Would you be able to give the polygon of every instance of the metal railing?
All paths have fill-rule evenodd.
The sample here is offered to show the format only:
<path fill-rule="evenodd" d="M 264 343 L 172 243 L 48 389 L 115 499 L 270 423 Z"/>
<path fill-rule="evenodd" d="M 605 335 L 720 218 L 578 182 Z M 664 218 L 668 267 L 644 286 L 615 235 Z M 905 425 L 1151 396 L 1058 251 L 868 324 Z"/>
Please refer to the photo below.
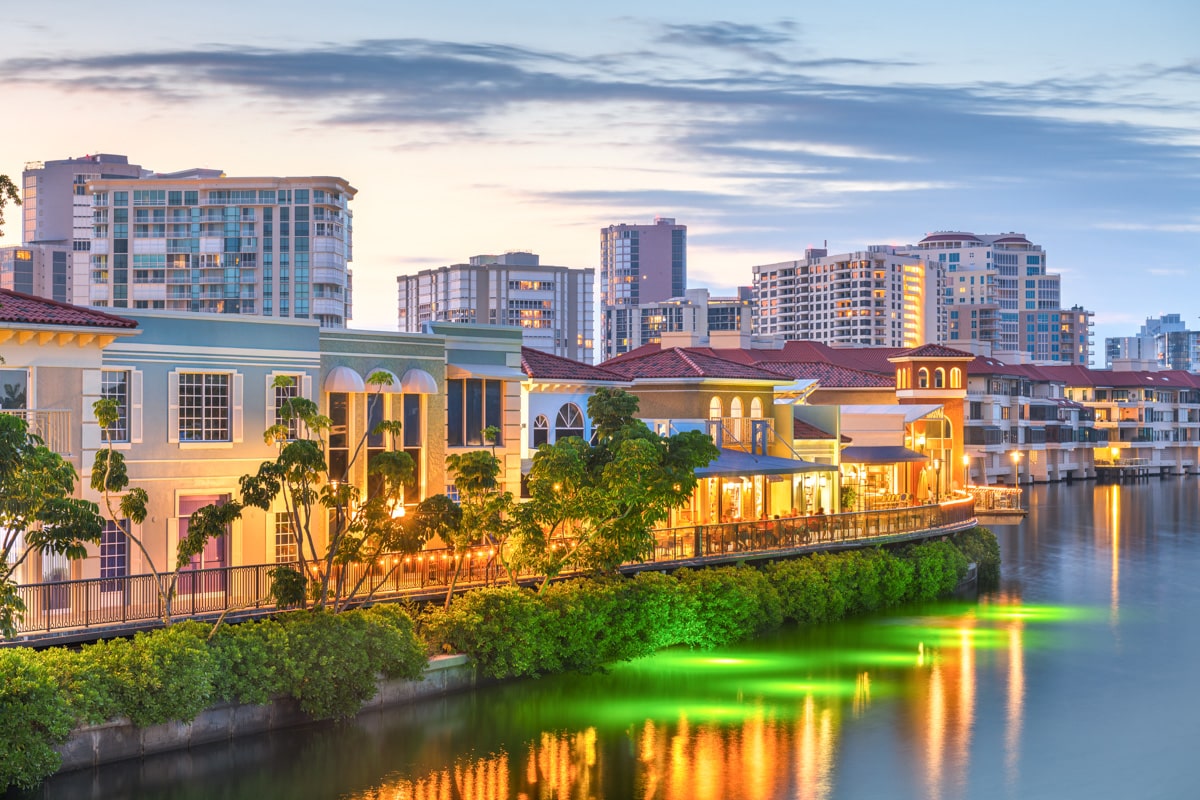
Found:
<path fill-rule="evenodd" d="M 964 530 L 976 524 L 974 500 L 966 496 L 931 505 L 885 510 L 656 529 L 653 552 L 642 562 L 625 564 L 625 571 L 730 561 L 747 558 L 844 548 L 856 544 L 942 535 Z M 150 574 L 20 585 L 15 589 L 27 608 L 17 633 L 25 641 L 68 631 L 104 627 L 150 627 L 164 617 L 158 585 Z M 331 578 L 349 589 L 362 581 L 356 597 L 361 600 L 427 595 L 446 590 L 458 562 L 462 562 L 455 586 L 467 589 L 508 579 L 492 545 L 483 545 L 456 554 L 447 549 L 426 550 L 414 555 L 387 555 L 370 564 L 356 563 L 343 566 Z M 263 564 L 182 571 L 172 609 L 172 619 L 273 609 L 269 571 L 279 564 Z M 517 575 L 518 579 L 534 580 L 539 575 L 530 570 Z"/>

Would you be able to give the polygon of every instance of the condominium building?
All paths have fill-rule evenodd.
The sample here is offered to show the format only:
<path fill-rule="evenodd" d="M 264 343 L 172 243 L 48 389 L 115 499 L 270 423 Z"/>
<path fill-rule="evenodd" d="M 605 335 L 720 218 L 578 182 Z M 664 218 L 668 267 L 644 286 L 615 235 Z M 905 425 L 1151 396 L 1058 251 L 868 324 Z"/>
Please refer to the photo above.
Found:
<path fill-rule="evenodd" d="M 656 217 L 653 225 L 616 224 L 601 229 L 601 266 L 600 281 L 603 351 L 605 358 L 615 357 L 634 348 L 639 324 L 638 306 L 683 296 L 687 285 L 686 225 L 677 225 L 674 218 Z"/>
<path fill-rule="evenodd" d="M 1063 312 L 1061 300 L 1061 275 L 1047 272 L 1047 258 L 1042 246 L 1032 243 L 1023 233 L 979 234 L 962 231 L 939 231 L 926 235 L 919 243 L 901 248 L 901 252 L 936 260 L 946 266 L 948 282 L 944 290 L 948 314 L 948 340 L 952 343 L 980 342 L 989 345 L 989 352 L 1024 352 L 1039 360 L 1079 362 L 1080 344 L 1090 360 L 1091 339 L 1077 344 L 1069 354 L 1054 348 L 1052 341 L 1030 343 L 1026 337 L 1030 323 L 1021 312 Z M 1035 329 L 1039 323 L 1050 324 L 1049 315 L 1043 321 L 1039 314 L 1033 317 L 1034 333 L 1051 333 Z"/>
<path fill-rule="evenodd" d="M 61 286 L 56 283 L 65 258 L 71 274 L 87 275 L 89 269 L 93 211 L 91 198 L 86 189 L 88 181 L 106 178 L 139 178 L 151 174 L 139 165 L 130 163 L 125 155 L 97 154 L 81 157 L 26 164 L 22 175 L 22 243 L 30 248 L 35 245 L 52 246 L 66 255 L 57 255 L 45 260 L 35 249 L 28 265 L 34 268 L 33 293 L 56 300 L 84 304 L 89 302 L 86 281 L 82 283 L 80 292 L 76 294 L 76 282 L 69 279 Z M 43 276 L 43 267 L 51 271 Z"/>
<path fill-rule="evenodd" d="M 344 327 L 351 316 L 352 225 L 349 203 L 357 191 L 339 177 L 228 177 L 218 170 L 197 169 L 138 177 L 100 177 L 86 183 L 91 202 L 91 237 L 88 269 L 74 271 L 73 296 L 96 306 L 220 313 L 317 320 L 323 327 Z"/>
<path fill-rule="evenodd" d="M 541 264 L 539 255 L 528 252 L 511 252 L 500 255 L 480 255 L 471 257 L 467 263 L 422 270 L 416 274 L 398 276 L 398 318 L 400 331 L 421 332 L 429 322 L 450 322 L 521 327 L 526 347 L 579 361 L 591 363 L 593 344 L 593 297 L 595 273 L 594 268 L 574 268 Z"/>
<path fill-rule="evenodd" d="M 717 341 L 728 342 L 725 346 L 749 346 L 752 333 L 752 291 L 750 287 L 740 287 L 735 297 L 714 297 L 704 288 L 690 289 L 681 297 L 641 304 L 637 309 L 638 319 L 634 329 L 633 349 L 649 343 L 663 343 L 667 346 L 707 346 Z"/>
<path fill-rule="evenodd" d="M 1150 362 L 1163 369 L 1200 371 L 1200 331 L 1190 330 L 1179 314 L 1166 314 L 1156 318 L 1148 318 L 1135 337 L 1112 337 L 1105 340 L 1106 366 L 1112 367 L 1115 361 Z"/>
<path fill-rule="evenodd" d="M 69 302 L 70 267 L 72 252 L 68 246 L 62 245 L 36 244 L 38 245 L 0 247 L 0 288 L 63 302 Z"/>
<path fill-rule="evenodd" d="M 775 336 L 791 340 L 812 340 L 830 344 L 911 347 L 945 340 L 947 328 L 944 300 L 947 275 L 944 264 L 915 255 L 903 254 L 894 247 L 881 245 L 862 251 L 832 255 L 824 248 L 807 248 L 803 259 L 753 266 L 753 329 L 756 336 Z"/>
<path fill-rule="evenodd" d="M 1033 362 L 1061 362 L 1089 366 L 1092 354 L 1091 345 L 1094 313 L 1079 306 L 1068 309 L 1050 309 L 1018 312 L 1020 351 Z"/>

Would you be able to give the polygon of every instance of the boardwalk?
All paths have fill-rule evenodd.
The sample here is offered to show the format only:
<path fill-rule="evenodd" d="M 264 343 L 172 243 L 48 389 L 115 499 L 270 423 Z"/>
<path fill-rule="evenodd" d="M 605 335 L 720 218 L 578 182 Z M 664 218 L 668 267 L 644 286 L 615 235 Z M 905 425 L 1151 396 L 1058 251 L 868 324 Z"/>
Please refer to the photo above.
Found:
<path fill-rule="evenodd" d="M 974 501 L 970 497 L 931 505 L 891 510 L 672 528 L 657 531 L 654 552 L 643 562 L 625 564 L 624 573 L 777 558 L 813 552 L 830 551 L 929 538 L 968 529 L 976 524 Z M 50 641 L 82 641 L 160 625 L 162 613 L 155 580 L 150 574 L 117 578 L 79 580 L 23 585 L 17 591 L 27 607 L 17 643 L 34 644 Z M 463 560 L 456 588 L 464 590 L 507 580 L 493 546 L 474 547 L 458 555 L 448 550 L 427 550 L 417 555 L 388 555 L 372 565 L 355 564 L 347 567 L 343 577 L 350 586 L 366 575 L 359 597 L 375 600 L 404 598 L 425 599 L 444 594 L 457 559 Z M 225 612 L 233 620 L 272 612 L 268 571 L 277 565 L 266 564 L 184 572 L 173 608 L 173 619 L 213 618 Z M 531 573 L 519 577 L 530 582 L 538 577 Z"/>

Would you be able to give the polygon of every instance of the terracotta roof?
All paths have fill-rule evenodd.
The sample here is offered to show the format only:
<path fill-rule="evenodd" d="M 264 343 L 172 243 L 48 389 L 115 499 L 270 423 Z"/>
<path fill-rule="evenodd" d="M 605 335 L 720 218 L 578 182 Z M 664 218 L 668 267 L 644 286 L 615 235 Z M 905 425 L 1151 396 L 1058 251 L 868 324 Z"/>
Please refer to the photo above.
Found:
<path fill-rule="evenodd" d="M 590 365 L 527 347 L 522 347 L 521 356 L 521 367 L 526 376 L 541 380 L 557 380 L 587 382 L 628 382 L 625 377 L 613 371 L 597 366 Z"/>
<path fill-rule="evenodd" d="M 903 352 L 901 357 L 916 358 L 965 358 L 969 359 L 975 357 L 971 353 L 947 347 L 933 343 L 928 343 Z"/>
<path fill-rule="evenodd" d="M 136 321 L 89 308 L 77 306 L 8 290 L 0 289 L 0 322 L 87 327 L 134 329 L 139 325 Z"/>
<path fill-rule="evenodd" d="M 804 421 L 797 419 L 793 419 L 793 440 L 832 440 L 835 438 L 833 434 L 825 431 L 816 426 Z M 852 442 L 851 438 L 845 435 L 841 435 L 840 440 L 843 444 Z"/>
<path fill-rule="evenodd" d="M 808 379 L 817 380 L 822 388 L 893 388 L 895 384 L 894 377 L 850 368 L 827 363 L 813 362 L 760 362 L 759 366 L 784 374 L 796 379 Z"/>
<path fill-rule="evenodd" d="M 921 242 L 962 241 L 974 241 L 978 242 L 982 241 L 978 237 L 971 233 L 965 232 L 941 232 L 932 234 L 926 236 Z"/>
<path fill-rule="evenodd" d="M 786 376 L 780 373 L 716 356 L 701 349 L 670 348 L 642 354 L 628 353 L 616 359 L 609 360 L 600 366 L 606 369 L 621 374 L 628 380 L 654 378 L 708 378 L 752 380 L 770 380 L 780 383 L 786 382 Z"/>

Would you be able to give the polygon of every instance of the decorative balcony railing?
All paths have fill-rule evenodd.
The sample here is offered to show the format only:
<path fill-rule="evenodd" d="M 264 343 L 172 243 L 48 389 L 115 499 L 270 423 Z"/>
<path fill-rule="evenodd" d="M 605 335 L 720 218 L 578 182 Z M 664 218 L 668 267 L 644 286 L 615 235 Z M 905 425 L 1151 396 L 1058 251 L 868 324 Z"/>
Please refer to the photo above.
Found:
<path fill-rule="evenodd" d="M 0 409 L 0 413 L 19 416 L 25 419 L 29 432 L 39 437 L 48 449 L 67 457 L 72 456 L 71 428 L 71 414 L 70 410 L 48 409 Z"/>
<path fill-rule="evenodd" d="M 974 499 L 960 496 L 937 504 L 888 510 L 680 527 L 656 530 L 654 548 L 644 561 L 625 565 L 624 571 L 735 561 L 931 537 L 968 529 L 976 524 Z M 17 629 L 23 641 L 98 628 L 123 629 L 154 626 L 164 615 L 158 588 L 152 575 L 134 575 L 20 585 L 16 590 L 27 609 Z M 414 555 L 388 555 L 371 564 L 347 564 L 338 578 L 349 587 L 361 581 L 360 600 L 432 595 L 446 590 L 457 562 L 463 560 L 456 585 L 465 589 L 507 580 L 493 546 L 479 546 L 455 554 L 445 549 L 426 550 Z M 270 563 L 186 571 L 182 573 L 172 611 L 172 619 L 272 610 Z M 532 581 L 539 576 L 528 571 L 517 578 Z"/>

